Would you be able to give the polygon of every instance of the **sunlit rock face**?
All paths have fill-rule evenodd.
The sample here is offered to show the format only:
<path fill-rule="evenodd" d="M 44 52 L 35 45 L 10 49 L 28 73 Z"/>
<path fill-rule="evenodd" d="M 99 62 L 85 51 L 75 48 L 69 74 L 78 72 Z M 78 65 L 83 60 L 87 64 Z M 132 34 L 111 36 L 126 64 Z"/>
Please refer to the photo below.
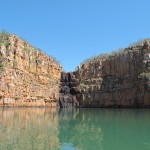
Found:
<path fill-rule="evenodd" d="M 61 65 L 54 61 L 54 59 L 48 56 L 39 49 L 33 47 L 27 42 L 21 39 L 17 36 L 12 34 L 1 34 L 0 37 L 0 105 L 17 106 L 44 106 L 55 107 L 59 98 L 59 90 L 60 80 L 62 69 Z"/>
<path fill-rule="evenodd" d="M 149 107 L 150 105 L 150 48 L 150 42 L 147 41 L 137 46 L 132 46 L 123 50 L 120 54 L 119 52 L 109 56 L 99 59 L 93 59 L 90 63 L 84 64 L 80 67 L 78 67 L 77 71 L 73 72 L 70 80 L 74 80 L 78 82 L 74 83 L 70 83 L 70 91 L 72 95 L 76 97 L 80 107 Z"/>
<path fill-rule="evenodd" d="M 132 46 L 124 49 L 120 52 L 116 52 L 113 54 L 93 59 L 89 62 L 78 67 L 76 71 L 67 73 L 63 72 L 60 64 L 53 58 L 48 56 L 39 49 L 32 46 L 27 42 L 12 34 L 1 33 L 0 36 L 0 105 L 4 106 L 22 106 L 55 107 L 58 105 L 61 107 L 150 107 L 150 41 L 147 40 L 139 45 Z"/>

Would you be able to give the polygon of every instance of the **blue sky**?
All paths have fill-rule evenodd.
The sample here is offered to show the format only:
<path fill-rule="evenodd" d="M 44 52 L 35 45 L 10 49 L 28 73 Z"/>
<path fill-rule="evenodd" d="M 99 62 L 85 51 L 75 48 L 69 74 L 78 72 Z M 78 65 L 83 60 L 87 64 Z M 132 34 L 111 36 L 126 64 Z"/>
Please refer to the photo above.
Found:
<path fill-rule="evenodd" d="M 5 29 L 9 32 L 17 34 L 21 37 L 25 38 L 32 45 L 40 48 L 48 54 L 52 55 L 58 59 L 63 66 L 64 70 L 69 71 L 73 71 L 80 62 L 89 57 L 103 53 L 109 52 L 121 48 L 126 47 L 130 44 L 140 39 L 150 37 L 150 0 L 0 0 L 0 4 L 1 8 L 0 12 L 0 30 Z"/>

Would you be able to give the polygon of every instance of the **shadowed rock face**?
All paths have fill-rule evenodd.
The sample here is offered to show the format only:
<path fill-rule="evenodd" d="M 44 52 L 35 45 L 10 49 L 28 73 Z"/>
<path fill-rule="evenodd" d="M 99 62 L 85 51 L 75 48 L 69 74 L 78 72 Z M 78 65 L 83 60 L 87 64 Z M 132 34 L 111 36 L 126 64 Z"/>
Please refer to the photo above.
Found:
<path fill-rule="evenodd" d="M 78 105 L 78 101 L 77 103 L 76 97 L 71 94 L 71 86 L 73 83 L 73 79 L 71 79 L 71 73 L 62 73 L 61 76 L 61 85 L 60 94 L 59 101 L 60 107 L 77 107 Z"/>
<path fill-rule="evenodd" d="M 80 107 L 150 107 L 150 42 L 146 42 L 139 46 L 134 46 L 124 49 L 124 52 L 120 53 L 116 53 L 114 56 L 110 56 L 105 59 L 96 59 L 87 64 L 83 64 L 78 70 L 70 74 L 70 79 L 68 84 L 70 85 L 70 93 L 75 96 L 78 102 Z M 72 83 L 73 80 L 77 82 Z"/>

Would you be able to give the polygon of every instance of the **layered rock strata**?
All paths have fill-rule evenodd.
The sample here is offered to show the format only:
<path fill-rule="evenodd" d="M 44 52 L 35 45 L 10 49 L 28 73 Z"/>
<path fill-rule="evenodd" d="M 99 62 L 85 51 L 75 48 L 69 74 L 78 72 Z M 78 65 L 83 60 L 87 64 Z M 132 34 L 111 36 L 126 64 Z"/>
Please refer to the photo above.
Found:
<path fill-rule="evenodd" d="M 88 63 L 83 64 L 81 67 L 78 67 L 78 70 L 68 74 L 71 74 L 71 80 L 76 79 L 78 83 L 70 85 L 71 91 L 70 91 L 73 96 L 75 96 L 79 103 L 79 107 L 150 107 L 150 42 L 148 41 L 136 46 L 133 46 L 126 48 L 121 52 L 116 53 L 112 55 L 98 59 L 94 59 Z"/>
<path fill-rule="evenodd" d="M 27 42 L 12 34 L 1 33 L 0 36 L 0 106 L 43 106 L 56 107 L 57 103 L 62 107 L 150 107 L 150 41 L 148 40 L 138 45 L 123 49 L 123 51 L 119 52 L 99 58 L 97 57 L 89 62 L 82 65 L 74 72 L 64 73 L 60 64 L 57 63 L 54 58 L 48 56 L 39 49 L 33 47 Z"/>
<path fill-rule="evenodd" d="M 55 107 L 59 98 L 60 84 L 60 79 L 62 68 L 59 64 L 54 61 L 54 59 L 48 56 L 39 49 L 32 47 L 27 41 L 21 40 L 18 36 L 11 34 L 6 34 L 4 33 L 0 35 L 0 105 L 13 106 L 44 106 Z"/>

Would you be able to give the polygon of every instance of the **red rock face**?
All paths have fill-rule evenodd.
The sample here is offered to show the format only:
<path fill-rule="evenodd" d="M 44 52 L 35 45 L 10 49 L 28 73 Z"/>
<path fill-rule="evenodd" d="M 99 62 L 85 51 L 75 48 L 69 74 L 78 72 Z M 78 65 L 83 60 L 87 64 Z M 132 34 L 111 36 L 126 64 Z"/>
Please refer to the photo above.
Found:
<path fill-rule="evenodd" d="M 150 107 L 150 42 L 146 42 L 139 46 L 134 46 L 124 49 L 124 52 L 115 54 L 102 59 L 95 59 L 89 63 L 85 64 L 78 68 L 78 70 L 74 72 L 66 73 L 63 78 L 62 67 L 50 57 L 49 57 L 38 49 L 33 47 L 29 44 L 19 38 L 15 35 L 0 35 L 0 105 L 13 106 L 36 106 L 57 107 L 58 99 L 62 107 L 75 107 L 73 106 L 86 107 Z M 59 82 L 61 78 L 62 82 Z"/>
<path fill-rule="evenodd" d="M 95 59 L 91 63 L 82 65 L 83 66 L 77 70 L 79 71 L 73 72 L 78 80 L 79 78 L 79 86 L 74 87 L 80 92 L 75 94 L 76 97 L 81 107 L 150 107 L 150 89 L 149 84 L 150 76 L 148 80 L 146 77 L 142 78 L 141 77 L 143 73 L 149 76 L 150 68 L 150 42 L 147 42 L 140 46 L 135 46 L 128 48 L 126 48 L 122 54 L 117 53 L 113 56 L 110 56 L 106 59 L 101 60 Z"/>
<path fill-rule="evenodd" d="M 56 101 L 57 101 L 59 97 L 60 77 L 62 71 L 62 67 L 58 64 L 51 58 L 39 50 L 31 46 L 26 42 L 25 42 L 19 38 L 15 35 L 9 35 L 0 46 L 0 105 L 4 105 L 23 106 L 48 106 L 55 107 L 56 105 Z M 5 42 L 9 42 L 8 46 L 6 46 Z"/>

